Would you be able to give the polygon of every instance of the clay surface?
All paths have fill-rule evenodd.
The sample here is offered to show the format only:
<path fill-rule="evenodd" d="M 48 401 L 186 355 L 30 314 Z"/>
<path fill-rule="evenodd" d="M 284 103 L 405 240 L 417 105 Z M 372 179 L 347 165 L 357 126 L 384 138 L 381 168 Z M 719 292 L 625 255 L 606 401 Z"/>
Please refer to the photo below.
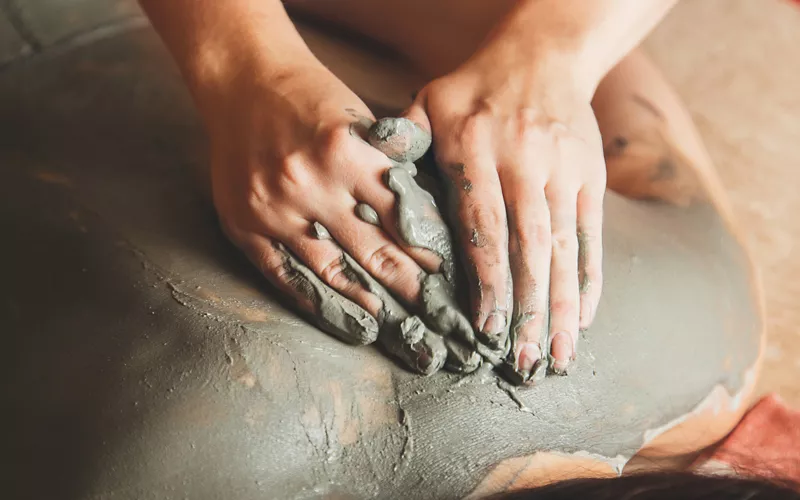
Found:
<path fill-rule="evenodd" d="M 623 463 L 645 443 L 645 436 L 694 410 L 716 386 L 737 395 L 758 355 L 760 325 L 745 256 L 712 207 L 679 208 L 629 201 L 609 193 L 606 200 L 604 298 L 593 327 L 582 334 L 580 358 L 567 377 L 553 377 L 536 387 L 510 390 L 483 368 L 468 376 L 442 373 L 426 378 L 407 372 L 374 347 L 355 348 L 328 336 L 291 313 L 219 230 L 211 203 L 191 179 L 204 177 L 207 144 L 181 80 L 152 32 L 139 31 L 15 66 L 0 74 L 0 176 L 0 225 L 5 233 L 0 250 L 0 301 L 3 341 L 1 439 L 13 459 L 3 470 L 3 485 L 11 498 L 200 498 L 344 498 L 431 499 L 464 497 L 498 462 L 547 450 Z M 419 329 L 409 327 L 409 338 L 418 339 Z"/>

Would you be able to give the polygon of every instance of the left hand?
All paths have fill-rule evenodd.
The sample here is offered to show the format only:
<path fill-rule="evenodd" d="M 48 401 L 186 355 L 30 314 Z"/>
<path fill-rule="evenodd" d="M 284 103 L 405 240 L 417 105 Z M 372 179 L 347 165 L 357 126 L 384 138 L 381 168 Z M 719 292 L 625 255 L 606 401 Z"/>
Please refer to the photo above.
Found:
<path fill-rule="evenodd" d="M 438 166 L 452 182 L 451 196 L 470 280 L 473 325 L 488 343 L 510 328 L 513 347 L 509 361 L 524 380 L 541 377 L 547 366 L 561 374 L 575 357 L 580 330 L 589 326 L 595 315 L 602 287 L 602 216 L 606 177 L 601 137 L 590 103 L 593 87 L 583 88 L 564 63 L 555 59 L 534 61 L 515 50 L 488 48 L 477 53 L 458 70 L 428 84 L 404 115 L 432 132 Z"/>

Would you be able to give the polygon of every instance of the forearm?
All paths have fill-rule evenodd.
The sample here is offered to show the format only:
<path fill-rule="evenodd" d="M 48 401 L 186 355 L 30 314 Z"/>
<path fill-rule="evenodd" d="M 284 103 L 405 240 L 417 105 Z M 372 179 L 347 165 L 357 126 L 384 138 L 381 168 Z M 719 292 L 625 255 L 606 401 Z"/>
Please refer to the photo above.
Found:
<path fill-rule="evenodd" d="M 530 60 L 539 60 L 546 65 L 556 66 L 553 70 L 562 71 L 562 65 L 567 65 L 575 78 L 591 92 L 605 75 L 650 32 L 678 0 L 522 0 L 496 28 L 487 42 L 487 47 L 520 53 Z"/>
<path fill-rule="evenodd" d="M 203 95 L 222 91 L 244 72 L 252 72 L 256 69 L 267 77 L 271 74 L 278 74 L 289 65 L 315 60 L 298 33 L 279 0 L 139 0 L 152 23 L 173 55 L 196 98 Z"/>

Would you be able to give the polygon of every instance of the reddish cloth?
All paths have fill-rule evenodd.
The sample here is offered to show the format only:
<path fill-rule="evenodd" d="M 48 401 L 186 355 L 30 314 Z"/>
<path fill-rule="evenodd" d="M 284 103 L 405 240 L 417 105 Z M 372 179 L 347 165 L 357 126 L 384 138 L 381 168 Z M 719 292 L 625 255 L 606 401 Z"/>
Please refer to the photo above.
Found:
<path fill-rule="evenodd" d="M 699 472 L 722 473 L 761 477 L 767 479 L 777 479 L 800 483 L 800 411 L 789 408 L 777 395 L 771 394 L 764 397 L 749 410 L 737 426 L 709 456 L 703 457 L 694 465 Z"/>

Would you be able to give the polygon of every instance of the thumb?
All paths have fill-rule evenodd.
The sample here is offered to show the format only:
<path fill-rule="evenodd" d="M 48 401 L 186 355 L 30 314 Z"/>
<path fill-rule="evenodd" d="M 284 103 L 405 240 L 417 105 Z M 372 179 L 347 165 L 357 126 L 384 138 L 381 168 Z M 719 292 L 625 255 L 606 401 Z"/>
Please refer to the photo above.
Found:
<path fill-rule="evenodd" d="M 432 130 L 430 122 L 427 113 L 427 94 L 424 89 L 418 93 L 417 93 L 411 106 L 406 109 L 400 116 L 413 122 L 424 131 L 430 135 Z"/>
<path fill-rule="evenodd" d="M 414 103 L 399 118 L 381 118 L 370 127 L 367 140 L 371 145 L 385 154 L 394 161 L 401 163 L 413 162 L 421 158 L 431 145 L 430 123 L 424 107 L 424 97 L 418 96 Z"/>

